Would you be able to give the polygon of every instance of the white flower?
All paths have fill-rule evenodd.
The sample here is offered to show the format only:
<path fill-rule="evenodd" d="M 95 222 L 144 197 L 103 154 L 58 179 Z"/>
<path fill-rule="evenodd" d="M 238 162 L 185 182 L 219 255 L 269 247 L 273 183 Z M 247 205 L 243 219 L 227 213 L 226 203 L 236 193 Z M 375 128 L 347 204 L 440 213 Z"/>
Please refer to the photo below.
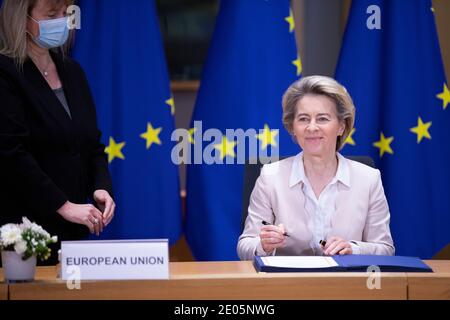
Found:
<path fill-rule="evenodd" d="M 50 248 L 48 248 L 47 243 L 56 242 L 58 241 L 56 236 L 51 237 L 50 234 L 37 224 L 32 222 L 27 218 L 23 216 L 21 224 L 6 224 L 0 227 L 0 249 L 10 249 L 14 247 L 15 252 L 21 255 L 26 254 L 34 254 L 39 258 L 44 260 L 49 256 Z"/>
<path fill-rule="evenodd" d="M 27 247 L 27 243 L 25 241 L 21 240 L 16 243 L 14 247 L 15 251 L 17 254 L 21 255 L 26 251 Z"/>
<path fill-rule="evenodd" d="M 39 234 L 47 238 L 50 238 L 50 234 L 46 231 L 39 225 L 35 223 L 30 221 L 28 218 L 24 217 L 22 217 L 22 223 L 20 226 L 21 229 L 24 230 L 30 229 L 35 233 Z"/>
<path fill-rule="evenodd" d="M 47 238 L 50 238 L 50 234 L 46 231 L 40 226 L 34 223 L 32 223 L 31 228 L 32 231 L 41 235 L 42 235 Z"/>
<path fill-rule="evenodd" d="M 20 226 L 22 230 L 29 228 L 32 226 L 32 222 L 27 218 L 26 217 L 22 217 L 22 224 Z"/>
<path fill-rule="evenodd" d="M 22 239 L 21 235 L 22 231 L 17 225 L 13 224 L 7 224 L 3 226 L 0 228 L 1 238 L 2 245 L 6 247 L 7 246 L 15 244 L 18 241 L 22 240 Z"/>

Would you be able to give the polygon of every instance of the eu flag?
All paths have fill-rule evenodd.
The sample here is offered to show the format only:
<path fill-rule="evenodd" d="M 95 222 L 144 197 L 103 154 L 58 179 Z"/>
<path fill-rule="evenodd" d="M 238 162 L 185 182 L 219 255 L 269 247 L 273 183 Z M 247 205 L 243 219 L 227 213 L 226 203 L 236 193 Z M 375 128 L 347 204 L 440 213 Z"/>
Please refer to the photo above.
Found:
<path fill-rule="evenodd" d="M 450 107 L 450 95 L 444 72 L 436 30 L 434 14 L 431 1 L 375 0 L 353 0 L 336 75 L 337 80 L 345 86 L 353 98 L 356 108 L 356 118 L 355 129 L 345 148 L 346 153 L 369 155 L 373 156 L 381 173 L 391 213 L 391 230 L 398 255 L 408 255 L 429 258 L 450 242 Z"/>
<path fill-rule="evenodd" d="M 287 87 L 301 75 L 301 64 L 295 47 L 294 22 L 289 0 L 228 0 L 221 2 L 211 45 L 209 51 L 193 115 L 192 142 L 192 150 L 202 147 L 203 153 L 198 157 L 191 156 L 193 164 L 189 165 L 187 171 L 187 196 L 186 237 L 196 259 L 201 260 L 237 260 L 236 246 L 241 231 L 241 219 L 244 159 L 265 155 L 291 155 L 299 151 L 282 125 L 282 111 L 281 102 L 282 96 Z M 238 128 L 247 133 L 247 139 L 238 139 L 231 132 Z M 217 161 L 210 163 L 207 156 L 214 156 Z M 250 147 L 256 141 L 257 148 Z"/>
<path fill-rule="evenodd" d="M 168 238 L 172 244 L 179 238 L 181 231 L 181 213 L 179 197 L 179 183 L 178 168 L 171 160 L 171 135 L 174 128 L 174 116 L 175 108 L 170 92 L 168 75 L 154 0 L 134 0 L 130 2 L 119 0 L 86 0 L 79 2 L 81 13 L 81 29 L 77 31 L 73 55 L 83 66 L 90 83 L 97 109 L 99 125 L 102 131 L 111 170 L 116 204 L 116 216 L 103 233 L 103 238 Z"/>

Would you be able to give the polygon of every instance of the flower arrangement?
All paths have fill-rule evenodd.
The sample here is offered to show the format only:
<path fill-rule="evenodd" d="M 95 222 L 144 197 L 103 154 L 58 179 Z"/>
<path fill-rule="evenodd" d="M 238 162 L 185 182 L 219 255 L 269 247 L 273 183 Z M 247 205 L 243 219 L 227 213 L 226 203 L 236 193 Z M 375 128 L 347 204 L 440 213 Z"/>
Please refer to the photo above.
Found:
<path fill-rule="evenodd" d="M 12 223 L 3 225 L 0 229 L 0 250 L 11 251 L 15 251 L 17 254 L 22 256 L 22 260 L 26 260 L 34 255 L 41 260 L 45 260 L 49 258 L 51 250 L 48 246 L 49 244 L 57 242 L 57 236 L 52 236 L 40 226 L 32 222 L 24 216 L 21 224 L 12 224 Z"/>

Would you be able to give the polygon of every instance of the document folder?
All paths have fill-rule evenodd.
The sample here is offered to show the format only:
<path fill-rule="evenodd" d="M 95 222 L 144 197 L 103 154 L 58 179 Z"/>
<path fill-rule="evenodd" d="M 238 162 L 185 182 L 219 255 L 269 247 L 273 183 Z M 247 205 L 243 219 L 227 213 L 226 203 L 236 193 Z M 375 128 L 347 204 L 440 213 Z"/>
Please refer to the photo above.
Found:
<path fill-rule="evenodd" d="M 395 256 L 367 255 L 339 255 L 337 256 L 328 257 L 320 256 L 313 257 L 295 256 L 297 257 L 275 256 L 263 257 L 257 256 L 254 260 L 254 265 L 257 271 L 262 272 L 366 272 L 370 266 L 377 266 L 383 272 L 433 272 L 433 270 L 420 259 L 415 257 Z"/>

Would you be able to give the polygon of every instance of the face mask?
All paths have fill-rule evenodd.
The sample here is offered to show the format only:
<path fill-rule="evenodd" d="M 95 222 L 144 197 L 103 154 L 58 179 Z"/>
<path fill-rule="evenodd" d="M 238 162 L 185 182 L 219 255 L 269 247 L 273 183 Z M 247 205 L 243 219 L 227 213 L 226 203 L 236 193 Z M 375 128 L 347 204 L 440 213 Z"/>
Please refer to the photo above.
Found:
<path fill-rule="evenodd" d="M 67 24 L 68 17 L 64 17 L 56 19 L 45 20 L 37 21 L 30 16 L 29 16 L 32 20 L 39 24 L 39 36 L 37 37 L 31 36 L 34 42 L 39 46 L 43 48 L 48 49 L 58 47 L 63 45 L 68 39 L 69 31 Z"/>

